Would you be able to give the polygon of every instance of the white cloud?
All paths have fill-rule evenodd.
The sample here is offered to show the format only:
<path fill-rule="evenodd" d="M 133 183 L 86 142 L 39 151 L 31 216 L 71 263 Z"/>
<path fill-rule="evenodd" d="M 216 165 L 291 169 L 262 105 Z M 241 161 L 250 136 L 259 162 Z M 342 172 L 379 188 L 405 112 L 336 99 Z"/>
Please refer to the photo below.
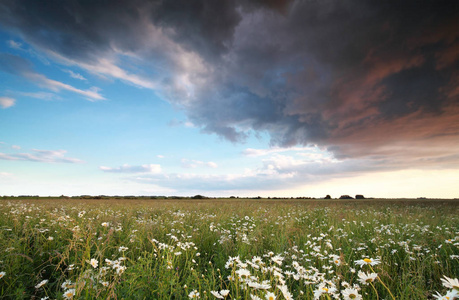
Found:
<path fill-rule="evenodd" d="M 21 148 L 20 146 L 16 145 L 12 145 L 11 148 L 18 150 L 22 149 Z"/>
<path fill-rule="evenodd" d="M 108 59 L 100 59 L 98 63 L 93 65 L 82 63 L 77 64 L 90 71 L 97 74 L 97 73 L 111 76 L 112 77 L 126 81 L 140 87 L 151 89 L 157 88 L 157 84 L 153 81 L 143 78 L 137 75 L 131 74 L 115 64 L 114 62 Z"/>
<path fill-rule="evenodd" d="M 205 162 L 197 160 L 194 160 L 182 159 L 181 162 L 182 167 L 185 168 L 196 168 L 200 166 L 204 166 L 212 168 L 218 168 L 218 164 L 217 164 L 214 162 Z"/>
<path fill-rule="evenodd" d="M 275 148 L 263 149 L 258 149 L 248 148 L 243 151 L 242 154 L 246 156 L 255 156 L 255 157 L 268 155 L 269 154 L 285 152 L 292 151 L 300 152 L 303 151 L 312 151 L 317 149 L 317 147 L 297 147 L 287 148 L 273 147 Z"/>
<path fill-rule="evenodd" d="M 15 40 L 8 40 L 7 43 L 9 47 L 17 50 L 23 50 L 22 47 L 22 43 L 14 41 Z"/>
<path fill-rule="evenodd" d="M 207 162 L 206 165 L 212 168 L 218 168 L 218 164 L 214 162 Z"/>
<path fill-rule="evenodd" d="M 78 73 L 76 73 L 71 70 L 62 70 L 65 72 L 69 74 L 70 76 L 70 77 L 81 80 L 87 81 L 87 79 L 80 74 Z"/>
<path fill-rule="evenodd" d="M 340 162 L 333 155 L 331 152 L 322 150 L 316 146 L 312 146 L 308 147 L 303 147 L 281 148 L 278 147 L 266 149 L 258 149 L 248 148 L 242 152 L 243 155 L 251 157 L 255 157 L 266 156 L 270 155 L 268 159 L 264 159 L 263 161 L 271 161 L 276 165 L 280 163 L 284 164 L 288 163 L 294 165 L 299 165 L 309 163 L 333 163 Z M 291 155 L 289 157 L 279 153 L 284 153 L 287 152 Z M 300 159 L 292 157 L 297 155 Z"/>
<path fill-rule="evenodd" d="M 102 166 L 98 167 L 103 171 L 105 172 L 118 173 L 147 173 L 156 174 L 161 173 L 161 166 L 157 164 L 146 164 L 138 166 L 131 166 L 127 164 L 121 165 L 123 166 L 113 168 L 111 167 Z"/>
<path fill-rule="evenodd" d="M 157 84 L 153 81 L 128 72 L 120 67 L 116 65 L 116 63 L 113 59 L 105 58 L 100 58 L 97 62 L 89 63 L 82 62 L 73 60 L 65 57 L 53 51 L 45 50 L 46 53 L 50 56 L 64 64 L 72 66 L 77 66 L 101 77 L 107 76 L 125 81 L 139 87 L 151 89 L 157 89 Z"/>
<path fill-rule="evenodd" d="M 91 101 L 96 100 L 104 100 L 105 98 L 98 93 L 100 89 L 95 87 L 93 87 L 88 90 L 82 90 L 56 80 L 52 80 L 41 74 L 30 72 L 25 72 L 24 76 L 40 85 L 57 92 L 63 89 L 82 95 L 86 97 Z"/>
<path fill-rule="evenodd" d="M 0 179 L 3 181 L 9 181 L 15 178 L 13 174 L 12 173 L 4 172 L 0 172 Z"/>
<path fill-rule="evenodd" d="M 35 98 L 49 101 L 57 99 L 61 99 L 59 96 L 53 93 L 45 92 L 36 92 L 32 93 L 24 92 L 19 92 L 18 94 L 23 96 Z"/>
<path fill-rule="evenodd" d="M 0 97 L 0 106 L 4 109 L 14 106 L 16 100 L 12 98 L 8 97 Z"/>
<path fill-rule="evenodd" d="M 33 153 L 24 153 L 10 154 L 0 153 L 0 159 L 4 160 L 17 161 L 29 161 L 51 163 L 82 163 L 83 161 L 79 159 L 66 157 L 65 158 L 66 150 L 44 150 L 32 149 Z"/>
<path fill-rule="evenodd" d="M 325 159 L 318 159 L 312 160 L 308 157 L 283 155 L 275 153 L 275 154 L 262 160 L 259 168 L 246 168 L 240 172 L 235 172 L 230 174 L 170 173 L 165 173 L 153 175 L 145 175 L 128 178 L 130 180 L 141 183 L 152 184 L 166 188 L 171 188 L 187 193 L 203 191 L 275 191 L 281 189 L 293 189 L 330 180 L 334 178 L 343 178 L 350 177 L 362 174 L 368 174 L 380 169 L 383 162 L 368 160 L 355 160 L 333 161 Z M 212 162 L 203 162 L 201 161 L 182 159 L 182 167 L 191 169 L 206 165 L 210 167 Z"/>
<path fill-rule="evenodd" d="M 165 157 L 162 155 L 157 155 L 157 158 L 163 159 Z"/>

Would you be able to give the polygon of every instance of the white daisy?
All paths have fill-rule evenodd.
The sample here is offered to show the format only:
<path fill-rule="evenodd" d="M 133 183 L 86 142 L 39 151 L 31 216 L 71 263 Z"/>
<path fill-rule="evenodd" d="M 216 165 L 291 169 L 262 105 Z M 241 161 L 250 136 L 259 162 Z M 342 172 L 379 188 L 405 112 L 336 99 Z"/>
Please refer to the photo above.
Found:
<path fill-rule="evenodd" d="M 367 258 L 363 258 L 365 259 L 355 261 L 356 264 L 361 266 L 364 265 L 371 265 L 371 266 L 379 264 L 381 262 L 380 259 Z"/>
<path fill-rule="evenodd" d="M 127 251 L 129 248 L 128 247 L 120 246 L 118 250 L 120 252 Z"/>
<path fill-rule="evenodd" d="M 293 300 L 293 296 L 292 295 L 288 290 L 286 285 L 281 285 L 283 286 L 278 285 L 277 287 L 280 289 L 283 295 L 286 300 L 291 300 L 291 299 Z"/>
<path fill-rule="evenodd" d="M 443 277 L 441 280 L 443 284 L 443 286 L 448 287 L 446 288 L 454 289 L 459 291 L 459 280 L 456 278 L 453 279 L 446 276 L 445 275 L 443 280 Z"/>
<path fill-rule="evenodd" d="M 199 299 L 200 295 L 200 294 L 197 290 L 193 290 L 193 291 L 189 293 L 188 297 L 192 299 Z"/>
<path fill-rule="evenodd" d="M 35 286 L 36 289 L 38 289 L 45 285 L 48 281 L 49 280 L 44 280 L 42 281 Z"/>
<path fill-rule="evenodd" d="M 220 294 L 218 291 L 211 291 L 210 293 L 214 296 L 219 299 L 223 299 L 225 298 L 221 295 Z"/>
<path fill-rule="evenodd" d="M 90 263 L 93 268 L 97 268 L 98 266 L 98 261 L 95 259 L 91 259 L 89 263 Z"/>
<path fill-rule="evenodd" d="M 342 290 L 342 294 L 345 300 L 361 300 L 363 299 L 361 295 L 360 295 L 356 289 L 352 288 L 346 288 L 343 292 Z"/>
<path fill-rule="evenodd" d="M 239 276 L 239 278 L 249 278 L 251 274 L 247 269 L 240 269 L 236 271 L 236 274 L 240 275 Z"/>
<path fill-rule="evenodd" d="M 455 290 L 451 290 L 447 292 L 446 295 L 440 295 L 437 291 L 437 294 L 432 296 L 435 297 L 433 298 L 440 300 L 453 300 L 458 298 L 459 296 L 459 292 Z"/>
<path fill-rule="evenodd" d="M 75 289 L 70 289 L 66 291 L 65 291 L 63 295 L 65 299 L 73 299 L 73 298 L 75 294 Z"/>
<path fill-rule="evenodd" d="M 275 294 L 271 292 L 267 292 L 266 297 L 265 295 L 266 300 L 276 300 L 276 298 Z"/>
<path fill-rule="evenodd" d="M 375 281 L 378 275 L 377 273 L 367 273 L 360 271 L 359 270 L 358 275 L 359 279 L 357 280 L 361 283 L 367 285 L 370 283 Z"/>

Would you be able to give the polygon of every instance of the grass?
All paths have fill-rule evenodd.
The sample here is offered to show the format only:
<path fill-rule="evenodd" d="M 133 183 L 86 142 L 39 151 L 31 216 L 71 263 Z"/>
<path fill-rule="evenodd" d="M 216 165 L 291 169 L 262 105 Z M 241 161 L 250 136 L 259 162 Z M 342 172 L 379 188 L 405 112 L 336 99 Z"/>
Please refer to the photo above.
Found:
<path fill-rule="evenodd" d="M 434 292 L 446 293 L 449 289 L 441 284 L 442 277 L 458 278 L 459 272 L 459 202 L 455 200 L 269 200 L 229 199 L 183 200 L 121 200 L 113 199 L 93 200 L 51 199 L 28 200 L 8 199 L 0 200 L 0 271 L 5 273 L 0 279 L 1 297 L 7 299 L 158 299 L 184 299 L 188 298 L 215 299 L 219 297 L 229 299 L 268 299 L 269 294 L 281 299 L 354 299 L 345 293 L 353 290 L 357 300 L 361 296 L 365 299 L 433 299 Z M 377 278 L 370 284 L 363 284 L 359 279 L 358 272 L 377 273 Z M 365 259 L 380 259 L 380 264 L 359 266 L 357 261 Z"/>

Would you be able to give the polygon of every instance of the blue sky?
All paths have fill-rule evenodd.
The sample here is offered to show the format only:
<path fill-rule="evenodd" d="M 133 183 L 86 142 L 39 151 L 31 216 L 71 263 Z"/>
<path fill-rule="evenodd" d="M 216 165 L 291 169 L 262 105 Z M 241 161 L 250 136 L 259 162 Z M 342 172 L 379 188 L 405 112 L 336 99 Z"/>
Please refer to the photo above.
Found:
<path fill-rule="evenodd" d="M 31 1 L 5 1 L 0 7 L 0 195 L 70 195 L 93 194 L 118 195 L 303 196 L 319 197 L 362 194 L 375 197 L 458 197 L 459 157 L 458 54 L 459 34 L 454 22 L 458 14 L 449 8 L 452 3 L 418 5 L 409 1 L 397 10 L 384 4 L 369 4 L 364 1 L 322 4 L 297 1 L 245 2 L 225 2 L 219 7 L 207 1 L 196 1 L 181 5 L 159 1 L 155 7 L 148 1 L 120 1 L 114 6 L 74 1 L 74 5 L 50 1 L 45 5 Z M 418 24 L 421 17 L 429 21 Z"/>

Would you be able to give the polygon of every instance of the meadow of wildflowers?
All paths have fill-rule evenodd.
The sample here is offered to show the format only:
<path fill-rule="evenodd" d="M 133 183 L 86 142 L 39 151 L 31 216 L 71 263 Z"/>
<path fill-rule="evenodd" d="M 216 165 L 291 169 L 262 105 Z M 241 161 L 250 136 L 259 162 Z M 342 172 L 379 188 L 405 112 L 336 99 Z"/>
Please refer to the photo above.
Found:
<path fill-rule="evenodd" d="M 459 291 L 459 201 L 393 201 L 376 200 L 356 201 L 215 199 L 174 201 L 170 200 L 74 200 L 66 199 L 28 200 L 6 199 L 0 201 L 0 299 L 296 299 L 457 299 Z"/>

